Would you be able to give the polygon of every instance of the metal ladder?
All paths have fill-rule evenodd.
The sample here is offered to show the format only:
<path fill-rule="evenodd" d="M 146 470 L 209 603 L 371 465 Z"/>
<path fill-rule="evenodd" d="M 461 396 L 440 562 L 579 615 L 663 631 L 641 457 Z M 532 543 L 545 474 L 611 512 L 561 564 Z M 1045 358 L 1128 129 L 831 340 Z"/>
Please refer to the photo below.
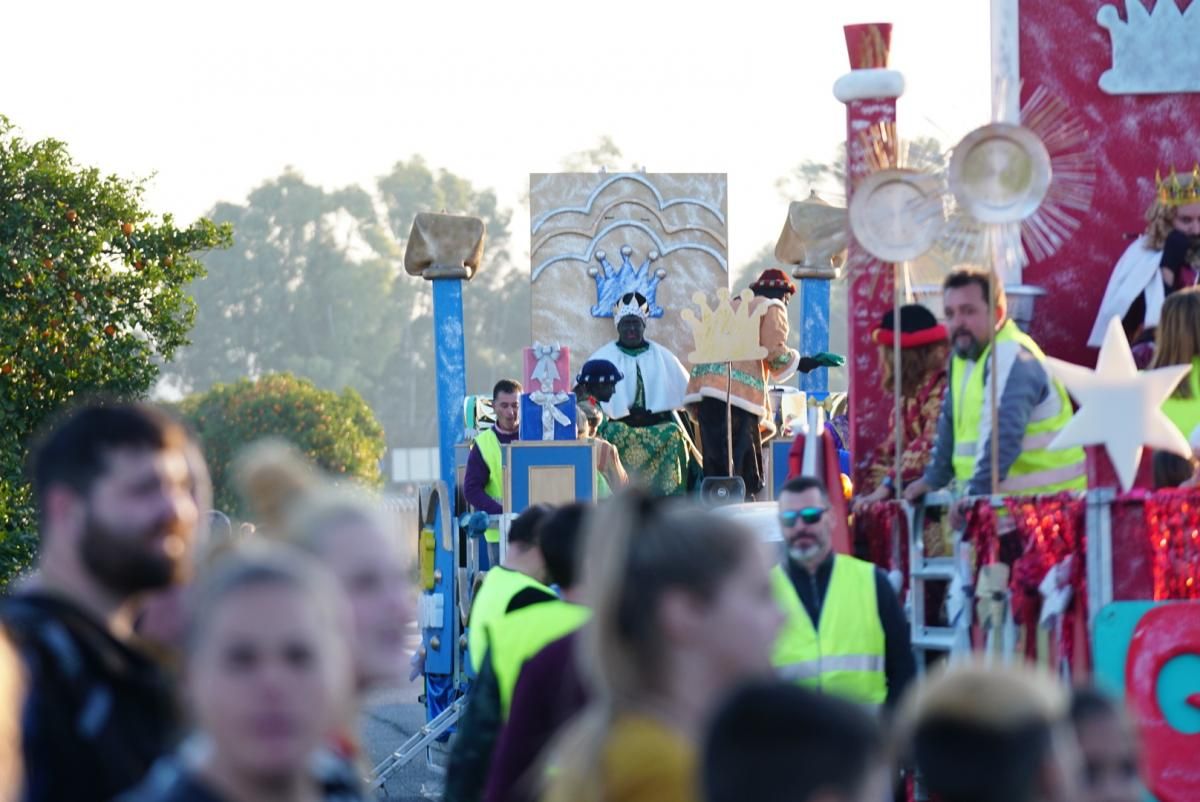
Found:
<path fill-rule="evenodd" d="M 943 653 L 952 658 L 961 652 L 963 645 L 970 649 L 969 630 L 973 604 L 968 601 L 950 626 L 931 626 L 926 624 L 926 583 L 932 581 L 952 582 L 960 573 L 961 562 L 968 559 L 967 547 L 961 542 L 961 533 L 955 531 L 951 556 L 926 556 L 923 536 L 926 507 L 947 507 L 955 501 L 954 496 L 947 492 L 929 493 L 922 502 L 914 505 L 903 502 L 906 508 L 908 524 L 910 624 L 911 643 L 919 677 L 924 675 L 928 653 Z"/>

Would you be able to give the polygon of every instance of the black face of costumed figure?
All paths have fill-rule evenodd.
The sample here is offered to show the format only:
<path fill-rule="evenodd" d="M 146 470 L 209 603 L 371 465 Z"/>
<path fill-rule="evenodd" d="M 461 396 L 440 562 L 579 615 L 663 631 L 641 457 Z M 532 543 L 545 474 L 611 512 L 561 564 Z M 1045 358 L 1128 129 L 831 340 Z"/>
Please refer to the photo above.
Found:
<path fill-rule="evenodd" d="M 606 402 L 610 401 L 615 392 L 616 387 L 614 383 L 596 383 L 586 385 L 590 395 L 600 402 Z"/>
<path fill-rule="evenodd" d="M 641 346 L 644 342 L 645 323 L 638 315 L 626 315 L 618 321 L 617 327 L 620 344 L 627 348 L 635 348 Z"/>

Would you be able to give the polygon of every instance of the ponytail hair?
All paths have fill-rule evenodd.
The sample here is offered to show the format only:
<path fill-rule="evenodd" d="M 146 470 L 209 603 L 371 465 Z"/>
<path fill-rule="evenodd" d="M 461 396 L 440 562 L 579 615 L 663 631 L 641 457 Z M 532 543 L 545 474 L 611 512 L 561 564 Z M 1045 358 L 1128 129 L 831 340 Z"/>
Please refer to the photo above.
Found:
<path fill-rule="evenodd" d="M 581 631 L 578 656 L 590 703 L 551 751 L 555 777 L 547 802 L 562 802 L 567 798 L 581 802 L 600 802 L 604 797 L 603 754 L 613 721 L 619 714 L 635 708 L 639 702 L 664 690 L 671 678 L 661 675 L 664 639 L 658 613 L 664 594 L 680 590 L 704 603 L 714 601 L 724 581 L 743 565 L 758 545 L 754 534 L 738 523 L 681 500 L 656 498 L 634 488 L 616 495 L 595 509 L 585 541 L 584 593 L 593 612 L 591 622 Z"/>

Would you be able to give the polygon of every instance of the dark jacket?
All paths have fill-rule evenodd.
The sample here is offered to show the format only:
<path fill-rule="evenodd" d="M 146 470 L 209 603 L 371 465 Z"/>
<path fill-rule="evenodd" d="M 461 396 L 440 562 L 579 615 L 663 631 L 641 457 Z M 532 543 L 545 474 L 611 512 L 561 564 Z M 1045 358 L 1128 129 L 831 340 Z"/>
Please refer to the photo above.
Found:
<path fill-rule="evenodd" d="M 106 802 L 139 782 L 157 759 L 173 746 L 178 716 L 169 681 L 157 664 L 140 652 L 113 637 L 106 628 L 72 603 L 49 595 L 29 594 L 0 600 L 0 615 L 27 667 L 29 686 L 22 719 L 26 802 Z"/>
<path fill-rule="evenodd" d="M 467 697 L 467 704 L 458 725 L 448 762 L 443 802 L 481 802 L 493 758 L 493 754 L 503 722 L 499 684 L 492 664 L 491 655 L 486 653 L 479 672 L 472 684 Z M 557 598 L 535 588 L 528 588 L 514 596 L 505 609 L 505 614 Z"/>
<path fill-rule="evenodd" d="M 579 635 L 577 631 L 548 645 L 523 666 L 515 688 L 509 717 L 496 745 L 486 788 L 485 802 L 535 802 L 539 790 L 537 771 L 544 751 L 563 726 L 586 706 L 587 695 L 575 656 Z"/>
<path fill-rule="evenodd" d="M 226 798 L 185 767 L 178 757 L 169 757 L 158 762 L 140 785 L 118 798 L 115 802 L 226 802 Z M 329 752 L 321 752 L 313 762 L 314 777 L 320 784 L 322 802 L 366 802 L 367 798 L 352 765 Z"/>

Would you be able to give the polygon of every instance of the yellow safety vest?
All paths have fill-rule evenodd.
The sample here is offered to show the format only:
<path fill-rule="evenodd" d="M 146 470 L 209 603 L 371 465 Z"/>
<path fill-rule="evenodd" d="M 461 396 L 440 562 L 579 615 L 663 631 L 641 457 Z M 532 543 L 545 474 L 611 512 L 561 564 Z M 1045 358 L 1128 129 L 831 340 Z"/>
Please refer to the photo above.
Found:
<path fill-rule="evenodd" d="M 1050 389 L 1045 400 L 1034 408 L 1027 423 L 1020 453 L 998 488 L 1001 493 L 1028 495 L 1050 494 L 1066 490 L 1085 490 L 1087 485 L 1085 457 L 1082 447 L 1050 450 L 1048 446 L 1072 417 L 1073 411 L 1067 391 L 1060 382 L 1050 377 Z M 1009 319 L 974 363 L 955 355 L 951 361 L 950 381 L 953 404 L 954 451 L 953 464 L 956 479 L 965 484 L 973 477 L 978 460 L 980 429 L 984 406 L 991 401 L 985 397 L 984 374 L 992 346 L 996 342 L 1014 342 L 1030 352 L 1044 365 L 1045 356 L 1036 343 Z"/>
<path fill-rule="evenodd" d="M 1181 432 L 1186 439 L 1190 439 L 1192 433 L 1200 424 L 1200 358 L 1193 358 L 1191 370 L 1188 377 L 1191 390 L 1191 397 L 1186 398 L 1173 396 L 1168 398 L 1162 405 L 1162 410 Z"/>
<path fill-rule="evenodd" d="M 591 610 L 584 606 L 560 600 L 553 600 L 533 604 L 503 616 L 491 625 L 488 635 L 490 660 L 498 685 L 502 719 L 507 721 L 516 684 L 524 664 L 550 643 L 568 635 L 583 626 L 590 617 Z"/>
<path fill-rule="evenodd" d="M 551 589 L 535 579 L 518 571 L 498 566 L 487 572 L 472 602 L 467 637 L 471 665 L 476 674 L 481 669 L 487 648 L 487 635 L 489 627 L 496 621 L 504 617 L 509 603 L 521 591 L 531 588 L 553 595 Z"/>
<path fill-rule="evenodd" d="M 881 705 L 887 698 L 887 683 L 885 671 L 885 635 L 878 614 L 874 564 L 841 554 L 835 555 L 833 569 L 821 609 L 819 625 L 815 628 L 790 578 L 780 565 L 770 573 L 773 593 L 785 616 L 785 621 L 774 648 L 773 663 L 785 678 L 862 704 Z"/>
<path fill-rule="evenodd" d="M 502 503 L 503 495 L 503 463 L 501 445 L 493 429 L 488 429 L 477 436 L 474 442 L 488 470 L 488 480 L 484 487 L 484 492 L 498 503 Z M 485 540 L 490 543 L 499 543 L 500 535 L 498 528 L 488 528 L 485 533 Z"/>

